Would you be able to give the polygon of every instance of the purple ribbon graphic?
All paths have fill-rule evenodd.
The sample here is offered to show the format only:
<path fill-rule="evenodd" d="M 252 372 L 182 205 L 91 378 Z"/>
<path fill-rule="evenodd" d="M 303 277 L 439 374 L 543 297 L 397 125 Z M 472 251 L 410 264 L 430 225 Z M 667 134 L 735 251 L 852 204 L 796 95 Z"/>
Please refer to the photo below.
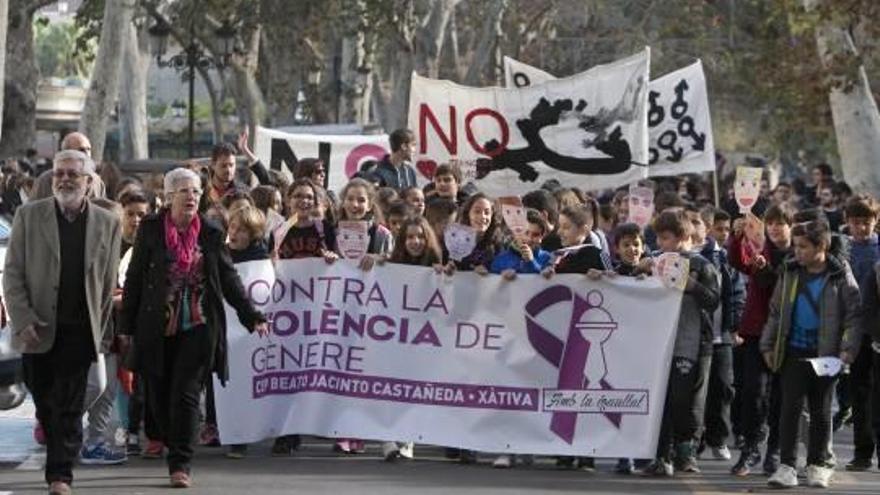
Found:
<path fill-rule="evenodd" d="M 582 331 L 603 330 L 607 332 L 616 328 L 616 323 L 610 320 L 605 322 L 582 320 L 587 311 L 598 309 L 601 313 L 608 314 L 602 308 L 602 295 L 597 291 L 590 292 L 586 299 L 576 294 L 567 286 L 554 286 L 546 289 L 533 297 L 526 305 L 526 313 L 527 335 L 532 346 L 539 354 L 553 365 L 559 368 L 557 388 L 569 390 L 584 390 L 589 388 L 590 382 L 584 371 L 587 366 L 591 348 L 591 341 L 585 338 Z M 536 317 L 546 309 L 558 303 L 572 302 L 572 316 L 567 338 L 565 343 L 535 321 Z M 549 429 L 569 444 L 573 442 L 578 412 L 553 412 Z M 606 371 L 604 367 L 604 351 L 600 345 L 598 350 L 602 364 L 602 375 L 597 382 L 602 391 L 614 389 L 604 378 Z M 619 428 L 621 420 L 621 413 L 605 413 L 606 418 Z"/>

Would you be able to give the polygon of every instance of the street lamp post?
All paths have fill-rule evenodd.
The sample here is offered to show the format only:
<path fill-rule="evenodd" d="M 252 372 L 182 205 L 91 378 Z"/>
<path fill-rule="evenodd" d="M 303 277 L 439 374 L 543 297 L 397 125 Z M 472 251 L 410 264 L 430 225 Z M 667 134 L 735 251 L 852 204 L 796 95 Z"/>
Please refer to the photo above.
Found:
<path fill-rule="evenodd" d="M 230 57 L 233 53 L 235 30 L 229 22 L 225 22 L 213 32 L 219 42 L 218 47 L 219 58 L 211 56 L 196 40 L 194 24 L 190 24 L 188 35 L 189 42 L 180 52 L 165 59 L 169 37 L 172 33 L 172 27 L 163 17 L 156 15 L 154 25 L 150 27 L 148 31 L 151 38 L 151 50 L 156 59 L 157 65 L 162 68 L 171 67 L 184 74 L 188 82 L 188 140 L 189 158 L 193 157 L 195 153 L 194 130 L 195 121 L 194 106 L 194 85 L 196 69 L 222 68 L 228 65 Z"/>

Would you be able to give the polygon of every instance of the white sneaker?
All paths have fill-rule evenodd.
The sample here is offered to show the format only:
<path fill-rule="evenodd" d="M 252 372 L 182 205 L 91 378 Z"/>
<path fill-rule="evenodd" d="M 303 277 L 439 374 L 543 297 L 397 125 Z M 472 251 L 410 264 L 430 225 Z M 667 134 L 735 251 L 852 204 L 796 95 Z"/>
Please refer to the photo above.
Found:
<path fill-rule="evenodd" d="M 507 455 L 502 455 L 498 457 L 493 461 L 493 468 L 499 468 L 504 469 L 512 467 L 512 460 L 511 456 Z"/>
<path fill-rule="evenodd" d="M 833 475 L 833 469 L 816 465 L 811 465 L 806 467 L 806 475 L 807 485 L 811 487 L 828 488 Z"/>
<path fill-rule="evenodd" d="M 779 468 L 771 475 L 768 481 L 768 486 L 776 488 L 792 488 L 798 486 L 797 472 L 794 468 L 785 464 L 780 464 Z"/>
<path fill-rule="evenodd" d="M 398 450 L 400 457 L 410 460 L 414 458 L 414 442 L 406 442 L 399 445 L 399 450 Z"/>
<path fill-rule="evenodd" d="M 712 454 L 714 459 L 719 460 L 730 460 L 732 456 L 727 445 L 723 445 L 719 447 L 711 447 Z"/>

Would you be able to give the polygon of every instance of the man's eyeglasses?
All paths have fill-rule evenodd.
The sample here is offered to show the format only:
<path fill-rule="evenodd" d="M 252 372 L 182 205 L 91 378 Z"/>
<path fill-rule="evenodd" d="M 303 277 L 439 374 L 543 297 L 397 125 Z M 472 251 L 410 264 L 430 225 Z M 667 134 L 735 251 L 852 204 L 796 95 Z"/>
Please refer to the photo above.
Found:
<path fill-rule="evenodd" d="M 65 177 L 73 179 L 78 179 L 88 174 L 73 170 L 53 170 L 52 176 L 57 179 L 64 179 Z"/>

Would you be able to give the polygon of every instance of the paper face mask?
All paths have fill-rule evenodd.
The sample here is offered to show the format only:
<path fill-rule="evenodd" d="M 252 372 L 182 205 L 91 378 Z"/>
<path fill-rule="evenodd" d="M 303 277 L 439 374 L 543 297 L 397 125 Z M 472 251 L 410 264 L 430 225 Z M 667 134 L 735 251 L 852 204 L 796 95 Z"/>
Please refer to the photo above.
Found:
<path fill-rule="evenodd" d="M 676 253 L 669 252 L 662 254 L 656 259 L 653 270 L 653 274 L 659 278 L 664 285 L 669 288 L 675 288 L 681 290 L 685 288 L 689 274 L 689 260 Z"/>
<path fill-rule="evenodd" d="M 758 199 L 760 191 L 760 185 L 763 169 L 752 167 L 743 167 L 741 166 L 736 168 L 736 176 L 734 186 L 735 199 L 740 208 L 741 213 L 750 212 L 752 208 Z"/>
<path fill-rule="evenodd" d="M 340 252 L 345 259 L 356 260 L 360 260 L 367 252 L 369 239 L 367 222 L 363 221 L 341 221 L 338 223 L 337 236 L 337 243 Z"/>
<path fill-rule="evenodd" d="M 744 236 L 755 253 L 760 253 L 763 251 L 765 244 L 765 237 L 764 222 L 756 216 L 751 213 L 747 213 L 745 217 L 744 230 Z"/>
<path fill-rule="evenodd" d="M 472 253 L 476 245 L 476 231 L 472 227 L 461 224 L 454 223 L 448 225 L 444 232 L 444 241 L 451 259 L 458 261 L 462 260 Z"/>
<path fill-rule="evenodd" d="M 649 224 L 654 214 L 654 192 L 651 188 L 636 186 L 630 187 L 629 194 L 629 206 L 628 221 L 632 222 L 643 228 Z"/>
<path fill-rule="evenodd" d="M 516 237 L 520 237 L 524 235 L 528 228 L 528 224 L 525 209 L 520 198 L 515 195 L 510 197 L 502 197 L 498 200 L 501 206 L 502 216 L 507 226 Z"/>

